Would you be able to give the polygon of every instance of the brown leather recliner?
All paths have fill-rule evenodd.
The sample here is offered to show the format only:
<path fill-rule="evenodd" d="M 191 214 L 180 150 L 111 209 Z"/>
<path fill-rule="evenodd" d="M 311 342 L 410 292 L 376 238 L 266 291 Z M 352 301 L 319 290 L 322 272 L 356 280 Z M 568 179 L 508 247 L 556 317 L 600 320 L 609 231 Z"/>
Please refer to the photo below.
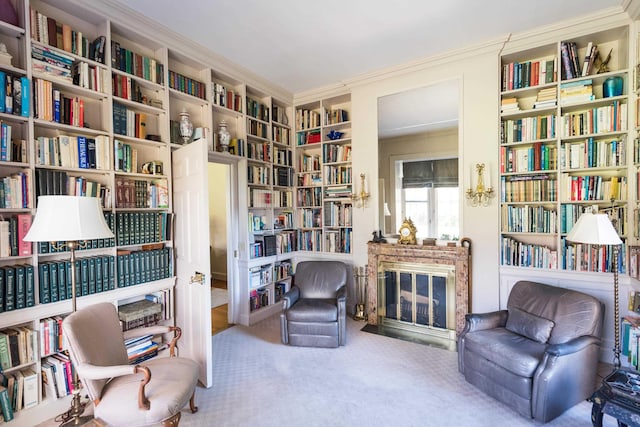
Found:
<path fill-rule="evenodd" d="M 283 343 L 298 346 L 323 347 L 337 347 L 346 343 L 346 317 L 347 265 L 339 261 L 304 261 L 297 264 L 294 279 L 294 286 L 283 297 L 283 310 L 281 314 L 281 338 Z"/>
<path fill-rule="evenodd" d="M 466 314 L 466 327 L 458 338 L 458 367 L 466 380 L 494 398 L 508 405 L 522 415 L 543 422 L 548 422 L 592 394 L 595 386 L 604 309 L 602 304 L 595 298 L 580 292 L 528 281 L 519 281 L 514 286 L 509 296 L 506 310 L 482 314 Z"/>

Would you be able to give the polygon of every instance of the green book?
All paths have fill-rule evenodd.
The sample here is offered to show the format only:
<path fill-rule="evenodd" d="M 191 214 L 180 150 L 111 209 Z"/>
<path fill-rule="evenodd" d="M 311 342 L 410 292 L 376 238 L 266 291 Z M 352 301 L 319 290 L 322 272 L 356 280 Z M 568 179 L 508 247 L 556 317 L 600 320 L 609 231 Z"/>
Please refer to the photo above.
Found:
<path fill-rule="evenodd" d="M 49 287 L 50 282 L 49 275 L 49 263 L 42 263 L 38 266 L 39 272 L 39 300 L 40 304 L 45 304 L 51 302 L 51 295 Z"/>
<path fill-rule="evenodd" d="M 103 274 L 102 257 L 98 256 L 96 257 L 95 258 L 95 273 L 96 293 L 98 293 L 103 292 Z M 104 290 L 106 290 L 105 286 Z"/>
<path fill-rule="evenodd" d="M 0 407 L 2 411 L 3 416 L 5 423 L 14 419 L 13 411 L 8 392 L 7 388 L 3 386 L 0 386 Z"/>
<path fill-rule="evenodd" d="M 11 265 L 3 267 L 5 274 L 5 293 L 4 297 L 5 301 L 5 311 L 11 311 L 15 309 L 15 270 Z"/>
<path fill-rule="evenodd" d="M 9 347 L 8 337 L 4 332 L 0 332 L 0 366 L 3 371 L 12 367 L 11 358 Z"/>
<path fill-rule="evenodd" d="M 93 294 L 97 292 L 96 279 L 96 263 L 94 257 L 87 258 L 88 266 L 88 293 Z"/>
<path fill-rule="evenodd" d="M 26 293 L 25 274 L 24 265 L 16 265 L 14 269 L 15 273 L 15 309 L 21 309 L 26 307 Z"/>
<path fill-rule="evenodd" d="M 51 302 L 56 302 L 61 300 L 59 295 L 58 276 L 58 266 L 56 262 L 50 262 L 49 265 L 49 290 Z"/>
<path fill-rule="evenodd" d="M 59 261 L 57 264 L 57 270 L 58 276 L 57 280 L 58 286 L 58 297 L 60 301 L 67 299 L 67 287 L 66 282 L 67 284 L 66 273 L 66 261 Z"/>
<path fill-rule="evenodd" d="M 25 276 L 26 298 L 26 307 L 31 307 L 35 306 L 35 289 L 34 270 L 34 266 L 27 264 L 23 267 L 25 267 Z"/>

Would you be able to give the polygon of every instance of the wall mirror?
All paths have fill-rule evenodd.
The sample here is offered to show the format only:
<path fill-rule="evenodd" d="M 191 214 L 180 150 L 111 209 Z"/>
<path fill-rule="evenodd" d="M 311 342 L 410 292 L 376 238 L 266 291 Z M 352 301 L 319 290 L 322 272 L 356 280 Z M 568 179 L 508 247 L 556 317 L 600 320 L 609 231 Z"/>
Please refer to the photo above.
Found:
<path fill-rule="evenodd" d="M 378 122 L 379 196 L 379 222 L 383 235 L 394 236 L 405 217 L 410 217 L 416 225 L 418 237 L 450 240 L 459 238 L 459 221 L 462 192 L 458 183 L 458 142 L 460 79 L 454 79 L 431 85 L 412 89 L 378 98 Z"/>

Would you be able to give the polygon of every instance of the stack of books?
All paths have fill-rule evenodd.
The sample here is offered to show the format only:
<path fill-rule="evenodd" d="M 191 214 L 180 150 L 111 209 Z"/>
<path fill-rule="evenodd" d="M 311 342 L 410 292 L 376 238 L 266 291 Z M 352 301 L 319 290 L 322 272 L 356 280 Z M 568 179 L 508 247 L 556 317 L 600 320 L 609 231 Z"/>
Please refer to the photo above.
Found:
<path fill-rule="evenodd" d="M 555 107 L 557 104 L 557 100 L 556 91 L 555 87 L 548 87 L 550 88 L 541 89 L 538 93 L 536 101 L 533 108 L 538 109 L 550 107 Z"/>
<path fill-rule="evenodd" d="M 501 103 L 501 113 L 508 113 L 520 111 L 520 108 L 517 99 L 518 98 L 512 97 L 508 98 L 502 98 Z"/>
<path fill-rule="evenodd" d="M 572 82 L 562 83 L 560 87 L 560 96 L 562 105 L 566 105 L 585 102 L 595 99 L 593 92 L 592 83 L 591 79 Z"/>
<path fill-rule="evenodd" d="M 139 327 L 152 326 L 162 319 L 162 304 L 153 302 L 146 299 L 123 305 L 118 308 L 118 314 L 123 327 L 123 331 Z"/>
<path fill-rule="evenodd" d="M 159 348 L 159 344 L 153 341 L 153 336 L 151 334 L 125 340 L 125 345 L 127 352 L 129 364 L 137 364 L 141 362 L 157 355 Z"/>

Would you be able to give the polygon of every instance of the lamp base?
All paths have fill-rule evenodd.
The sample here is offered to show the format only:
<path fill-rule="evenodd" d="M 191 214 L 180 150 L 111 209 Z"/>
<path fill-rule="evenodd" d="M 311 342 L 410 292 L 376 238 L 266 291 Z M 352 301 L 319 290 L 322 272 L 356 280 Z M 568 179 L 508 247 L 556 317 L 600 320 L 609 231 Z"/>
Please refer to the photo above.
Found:
<path fill-rule="evenodd" d="M 68 415 L 70 418 L 62 423 L 59 427 L 64 427 L 81 426 L 86 424 L 92 421 L 94 417 L 90 415 L 83 416 L 84 411 L 86 405 L 81 403 L 81 399 L 79 391 L 75 391 L 72 398 L 71 407 L 63 416 L 64 417 Z"/>
<path fill-rule="evenodd" d="M 86 425 L 87 424 L 94 420 L 94 416 L 81 416 L 73 418 L 72 418 L 66 422 L 60 425 L 60 427 L 69 427 Z"/>

